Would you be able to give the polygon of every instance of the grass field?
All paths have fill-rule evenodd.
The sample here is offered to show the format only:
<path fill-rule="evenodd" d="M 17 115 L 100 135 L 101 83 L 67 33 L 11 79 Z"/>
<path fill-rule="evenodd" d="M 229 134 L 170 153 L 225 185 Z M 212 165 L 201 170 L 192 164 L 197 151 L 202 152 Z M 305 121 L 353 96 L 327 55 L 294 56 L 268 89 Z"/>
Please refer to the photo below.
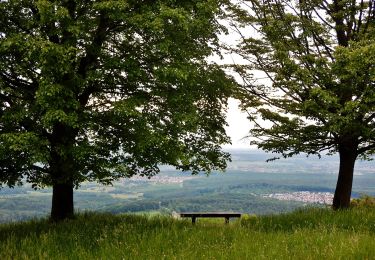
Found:
<path fill-rule="evenodd" d="M 253 216 L 245 216 L 240 220 L 231 222 L 228 226 L 224 224 L 222 219 L 205 221 L 200 219 L 194 227 L 189 220 L 179 220 L 160 216 L 116 215 L 89 213 L 79 215 L 76 219 L 57 224 L 50 223 L 46 220 L 36 220 L 22 223 L 6 224 L 0 225 L 0 259 L 185 259 L 375 259 L 375 209 L 356 209 L 339 212 L 333 212 L 327 209 L 310 209 L 281 215 L 257 217 Z"/>

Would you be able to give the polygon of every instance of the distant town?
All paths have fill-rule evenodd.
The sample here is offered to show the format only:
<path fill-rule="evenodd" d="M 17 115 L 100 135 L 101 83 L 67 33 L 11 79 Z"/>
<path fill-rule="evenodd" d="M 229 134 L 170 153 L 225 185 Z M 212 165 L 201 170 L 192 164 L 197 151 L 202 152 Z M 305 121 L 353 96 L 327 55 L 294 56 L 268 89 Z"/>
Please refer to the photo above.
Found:
<path fill-rule="evenodd" d="M 314 203 L 327 205 L 331 205 L 332 203 L 333 197 L 333 193 L 325 192 L 318 192 L 301 191 L 299 192 L 279 193 L 267 194 L 262 196 L 266 198 L 271 198 L 279 200 L 288 201 L 298 201 L 308 203 Z"/>
<path fill-rule="evenodd" d="M 157 175 L 150 178 L 138 176 L 134 176 L 129 179 L 123 179 L 124 182 L 133 181 L 140 181 L 156 183 L 165 184 L 180 184 L 187 180 L 198 178 L 197 176 L 169 176 Z"/>

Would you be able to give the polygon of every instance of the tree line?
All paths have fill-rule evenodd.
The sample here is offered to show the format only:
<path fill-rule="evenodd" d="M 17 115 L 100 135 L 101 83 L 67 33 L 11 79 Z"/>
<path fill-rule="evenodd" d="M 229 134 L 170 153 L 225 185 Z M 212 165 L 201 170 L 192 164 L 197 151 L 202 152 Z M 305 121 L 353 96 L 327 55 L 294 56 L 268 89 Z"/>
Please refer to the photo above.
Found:
<path fill-rule="evenodd" d="M 0 2 L 0 161 L 0 184 L 12 187 L 27 182 L 38 188 L 49 186 L 53 188 L 51 219 L 57 221 L 74 216 L 73 190 L 86 180 L 109 184 L 116 179 L 135 175 L 152 176 L 159 172 L 158 165 L 165 164 L 194 173 L 225 169 L 229 154 L 222 151 L 221 145 L 231 142 L 224 129 L 227 98 L 232 97 L 239 99 L 254 125 L 250 133 L 259 148 L 289 157 L 299 153 L 318 154 L 326 151 L 340 154 L 340 169 L 333 205 L 335 209 L 349 207 L 355 160 L 359 157 L 367 160 L 374 153 L 375 143 L 374 123 L 375 37 L 374 31 L 375 1 L 323 0 L 228 1 L 224 0 L 190 1 L 160 0 L 156 1 L 110 0 L 106 1 L 42 0 L 5 0 Z M 247 62 L 240 64 L 230 64 L 224 67 L 207 60 L 213 55 L 220 55 L 226 50 L 239 55 Z M 228 21 L 230 28 L 240 35 L 240 42 L 234 46 L 222 46 L 219 35 L 229 31 L 222 21 Z M 234 81 L 233 72 L 242 77 L 241 81 Z M 269 80 L 257 80 L 259 73 Z M 262 124 L 259 120 L 268 121 L 272 124 Z M 249 27 L 254 33 L 246 35 Z"/>

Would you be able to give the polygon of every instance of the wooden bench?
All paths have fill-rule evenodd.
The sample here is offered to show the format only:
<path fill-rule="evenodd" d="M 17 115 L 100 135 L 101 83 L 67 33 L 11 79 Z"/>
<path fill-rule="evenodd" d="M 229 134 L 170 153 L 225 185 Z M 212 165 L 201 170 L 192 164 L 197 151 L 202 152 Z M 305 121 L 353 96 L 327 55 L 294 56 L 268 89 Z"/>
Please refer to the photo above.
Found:
<path fill-rule="evenodd" d="M 187 213 L 180 213 L 180 217 L 187 218 L 185 217 L 192 218 L 192 223 L 195 224 L 196 220 L 198 217 L 203 218 L 221 218 L 221 217 L 225 218 L 225 223 L 228 224 L 230 218 L 239 218 L 241 217 L 241 213 L 222 212 L 212 212 L 206 213 L 194 212 L 191 212 Z"/>

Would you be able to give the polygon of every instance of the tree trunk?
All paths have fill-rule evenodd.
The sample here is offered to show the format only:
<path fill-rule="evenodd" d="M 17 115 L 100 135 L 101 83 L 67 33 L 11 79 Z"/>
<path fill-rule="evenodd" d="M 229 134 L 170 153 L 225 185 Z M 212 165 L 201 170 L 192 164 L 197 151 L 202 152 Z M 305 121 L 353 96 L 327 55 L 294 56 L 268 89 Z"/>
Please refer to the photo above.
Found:
<path fill-rule="evenodd" d="M 76 131 L 70 127 L 65 126 L 60 124 L 56 124 L 51 138 L 50 139 L 51 142 L 50 165 L 51 176 L 53 188 L 51 216 L 50 217 L 52 221 L 59 221 L 73 217 L 74 213 L 73 190 L 74 187 L 73 182 L 76 175 L 76 169 L 73 155 L 70 153 L 73 147 L 76 134 Z"/>
<path fill-rule="evenodd" d="M 354 167 L 357 156 L 357 151 L 356 147 L 348 150 L 348 147 L 344 147 L 339 149 L 340 165 L 339 170 L 339 174 L 333 201 L 333 209 L 337 210 L 338 209 L 344 209 L 350 207 L 350 200 L 351 196 L 353 179 Z"/>
<path fill-rule="evenodd" d="M 66 183 L 58 183 L 53 185 L 52 205 L 51 216 L 51 220 L 54 221 L 60 221 L 65 219 L 72 218 L 74 214 L 73 193 L 73 186 L 72 182 L 67 181 Z"/>

